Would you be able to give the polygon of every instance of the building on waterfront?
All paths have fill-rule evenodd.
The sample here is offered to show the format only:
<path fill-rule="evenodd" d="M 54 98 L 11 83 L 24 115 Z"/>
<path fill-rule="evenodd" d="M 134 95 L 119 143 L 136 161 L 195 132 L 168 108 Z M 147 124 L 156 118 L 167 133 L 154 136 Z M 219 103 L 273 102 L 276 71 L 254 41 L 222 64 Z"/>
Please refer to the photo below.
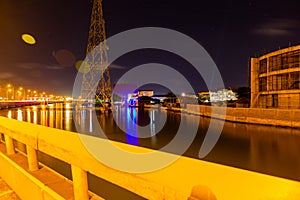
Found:
<path fill-rule="evenodd" d="M 220 90 L 213 91 L 209 91 L 199 92 L 198 94 L 200 103 L 213 103 L 220 102 L 235 101 L 237 100 L 237 96 L 236 92 L 235 92 L 231 89 L 218 89 Z"/>
<path fill-rule="evenodd" d="M 251 107 L 268 108 L 273 108 L 296 109 L 300 108 L 300 62 L 300 45 L 296 45 L 298 46 L 294 46 L 282 49 L 263 55 L 257 58 L 251 58 L 250 70 L 251 100 Z"/>
<path fill-rule="evenodd" d="M 144 96 L 152 97 L 154 95 L 154 91 L 152 90 L 138 90 L 138 95 L 139 97 Z"/>
<path fill-rule="evenodd" d="M 116 84 L 118 85 L 114 85 L 113 90 L 113 102 L 116 103 L 127 104 L 129 100 L 132 96 L 137 96 L 137 92 L 136 91 L 138 87 L 136 86 L 138 85 L 128 84 Z"/>

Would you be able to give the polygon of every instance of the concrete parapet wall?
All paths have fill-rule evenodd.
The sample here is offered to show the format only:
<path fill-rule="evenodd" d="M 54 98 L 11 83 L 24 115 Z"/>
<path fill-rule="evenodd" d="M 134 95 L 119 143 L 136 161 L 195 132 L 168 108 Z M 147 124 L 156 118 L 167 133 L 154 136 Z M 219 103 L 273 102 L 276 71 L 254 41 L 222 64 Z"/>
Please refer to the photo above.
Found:
<path fill-rule="evenodd" d="M 226 199 L 230 200 L 241 199 L 295 199 L 300 196 L 300 183 L 298 182 L 270 176 L 213 163 L 181 156 L 177 161 L 170 165 L 152 172 L 135 174 L 126 173 L 111 168 L 103 164 L 94 158 L 86 149 L 83 145 L 77 133 L 70 132 L 41 126 L 2 117 L 0 117 L 0 130 L 2 134 L 7 134 L 14 139 L 17 139 L 25 145 L 27 141 L 32 147 L 49 155 L 71 164 L 73 176 L 74 184 L 74 199 L 87 200 L 88 195 L 86 195 L 87 182 L 85 173 L 88 172 L 133 192 L 147 199 L 159 200 L 176 199 L 204 200 L 213 199 Z M 31 194 L 45 195 L 45 193 L 41 194 L 45 187 L 35 183 L 39 188 L 32 186 L 32 189 L 28 188 L 31 183 L 27 183 L 22 177 L 27 173 L 13 164 L 8 160 L 2 158 L 0 152 L 0 174 L 12 188 L 21 196 L 25 199 L 32 199 Z M 138 153 L 153 152 L 153 150 L 129 145 L 112 141 L 113 144 L 128 151 Z M 192 104 L 188 109 L 202 110 L 206 113 L 210 113 L 211 108 L 207 107 L 202 108 Z M 162 152 L 158 152 L 163 159 L 167 156 L 174 157 L 174 155 Z M 229 111 L 232 113 L 247 113 L 247 111 L 242 109 Z M 224 108 L 217 108 L 218 115 L 223 115 Z M 49 197 L 43 199 L 61 199 L 49 193 Z M 23 192 L 18 190 L 22 187 L 26 189 L 27 194 L 20 195 Z"/>
<path fill-rule="evenodd" d="M 229 121 L 245 123 L 260 124 L 264 125 L 283 126 L 295 128 L 300 128 L 300 110 L 296 109 L 274 109 L 252 108 L 246 108 L 216 107 L 200 105 L 192 105 L 188 104 L 185 111 L 188 113 L 198 115 L 223 119 Z M 211 109 L 214 109 L 213 112 L 212 114 Z M 225 113 L 226 111 L 226 115 L 219 113 Z"/>
<path fill-rule="evenodd" d="M 63 200 L 64 198 L 55 192 L 50 188 L 32 176 L 25 170 L 9 159 L 4 155 L 0 152 L 0 174 L 1 176 L 10 186 L 16 192 L 20 198 L 25 200 L 33 199 L 40 200 Z"/>
<path fill-rule="evenodd" d="M 156 180 L 146 179 L 136 174 L 130 174 L 113 169 L 103 164 L 94 158 L 86 149 L 77 133 L 41 126 L 2 117 L 0 117 L 0 133 L 2 133 L 6 136 L 5 139 L 10 138 L 23 143 L 34 150 L 39 151 L 70 164 L 73 168 L 77 169 L 75 173 L 82 174 L 78 177 L 87 177 L 83 176 L 88 172 L 128 190 L 141 196 L 147 199 L 153 199 L 157 200 L 162 199 L 187 199 L 189 194 L 186 196 L 177 189 L 167 185 L 159 184 Z M 84 200 L 89 195 L 85 194 L 89 191 L 81 191 L 81 188 L 87 188 L 87 180 L 79 180 L 78 188 L 79 192 L 74 191 L 75 200 L 76 199 Z M 112 143 L 117 146 L 127 149 L 134 152 L 151 152 L 151 150 L 115 142 Z M 18 185 L 14 184 L 15 180 L 8 180 L 8 182 L 13 189 L 20 187 L 21 182 L 18 182 Z M 0 176 L 4 175 L 4 171 L 0 171 Z M 12 179 L 17 176 L 13 175 L 9 177 Z M 32 158 L 30 162 L 34 163 L 35 162 Z M 77 192 L 81 194 L 78 197 L 76 194 Z M 99 139 L 100 144 L 103 139 Z M 92 137 L 90 136 L 80 136 L 83 137 Z M 23 199 L 31 199 L 27 197 Z M 29 161 L 29 154 L 28 156 L 28 163 Z M 37 170 L 34 167 L 33 170 Z M 190 189 L 191 192 L 192 187 Z"/>

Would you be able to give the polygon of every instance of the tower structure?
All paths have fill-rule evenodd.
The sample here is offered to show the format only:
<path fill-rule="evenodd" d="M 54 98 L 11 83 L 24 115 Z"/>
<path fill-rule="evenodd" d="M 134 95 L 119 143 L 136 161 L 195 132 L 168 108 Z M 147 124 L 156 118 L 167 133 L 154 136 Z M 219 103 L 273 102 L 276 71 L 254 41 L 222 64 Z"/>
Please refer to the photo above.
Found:
<path fill-rule="evenodd" d="M 88 38 L 88 42 L 86 54 L 86 58 L 84 64 L 82 85 L 81 88 L 81 98 L 87 100 L 102 103 L 105 101 L 110 101 L 112 92 L 110 78 L 110 73 L 107 67 L 108 61 L 107 52 L 108 48 L 106 44 L 105 22 L 103 16 L 102 4 L 102 0 L 93 0 L 93 5 L 90 25 Z M 99 81 L 99 73 L 101 77 Z"/>

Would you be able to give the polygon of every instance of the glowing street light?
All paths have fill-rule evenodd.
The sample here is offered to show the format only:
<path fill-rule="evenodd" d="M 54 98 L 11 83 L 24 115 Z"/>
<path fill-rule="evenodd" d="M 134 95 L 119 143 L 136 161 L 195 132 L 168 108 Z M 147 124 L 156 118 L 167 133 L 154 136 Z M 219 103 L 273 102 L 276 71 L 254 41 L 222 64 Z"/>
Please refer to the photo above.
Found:
<path fill-rule="evenodd" d="M 37 95 L 37 91 L 35 89 L 33 92 L 34 95 L 33 95 L 35 98 L 36 100 Z"/>
<path fill-rule="evenodd" d="M 14 88 L 12 84 L 8 84 L 7 87 L 7 100 L 12 99 L 12 101 L 15 97 L 14 90 Z M 12 94 L 10 97 L 9 94 L 12 93 Z"/>
<path fill-rule="evenodd" d="M 10 94 L 12 90 L 10 89 L 8 89 L 7 92 L 7 100 L 9 100 L 9 95 L 10 97 L 9 93 Z"/>
<path fill-rule="evenodd" d="M 23 87 L 19 87 L 19 91 L 21 92 L 19 94 L 20 95 L 20 99 L 19 100 L 21 100 L 21 95 L 23 100 L 25 100 L 26 97 L 26 90 Z M 24 89 L 24 90 L 23 90 Z M 24 91 L 24 92 L 23 92 Z M 22 95 L 23 94 L 23 95 Z"/>
<path fill-rule="evenodd" d="M 17 92 L 17 100 L 21 100 L 21 97 L 22 93 L 19 89 Z"/>
<path fill-rule="evenodd" d="M 29 89 L 28 88 L 27 93 L 26 99 L 29 100 L 31 97 L 31 90 Z"/>

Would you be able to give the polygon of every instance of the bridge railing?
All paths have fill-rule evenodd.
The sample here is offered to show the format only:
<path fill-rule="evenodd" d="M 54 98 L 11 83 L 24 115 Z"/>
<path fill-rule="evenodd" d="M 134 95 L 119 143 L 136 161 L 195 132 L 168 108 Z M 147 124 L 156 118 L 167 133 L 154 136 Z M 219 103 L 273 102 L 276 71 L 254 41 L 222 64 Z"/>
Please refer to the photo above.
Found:
<path fill-rule="evenodd" d="M 123 172 L 110 168 L 96 160 L 86 149 L 83 145 L 77 133 L 46 127 L 10 119 L 4 117 L 0 117 L 0 133 L 4 135 L 7 154 L 14 154 L 16 150 L 14 144 L 13 139 L 26 145 L 28 164 L 29 170 L 32 171 L 39 170 L 39 163 L 37 153 L 39 151 L 58 159 L 70 164 L 71 165 L 74 193 L 75 200 L 88 200 L 88 185 L 87 174 L 88 172 L 137 194 L 147 199 L 193 199 L 197 199 L 197 193 L 192 191 L 192 195 L 196 193 L 196 197 L 190 197 L 183 194 L 175 189 L 169 187 L 147 179 L 136 174 L 132 174 Z"/>
<path fill-rule="evenodd" d="M 41 126 L 1 117 L 0 118 L 0 128 L 1 138 L 5 138 L 6 148 L 7 154 L 14 154 L 16 150 L 14 144 L 14 139 L 26 145 L 28 162 L 28 166 L 30 170 L 39 170 L 37 152 L 39 151 L 66 162 L 71 165 L 75 199 L 85 200 L 88 199 L 88 195 L 87 174 L 88 172 L 139 195 L 147 199 L 186 199 L 190 200 L 209 199 L 225 199 L 236 200 L 243 199 L 247 200 L 260 199 L 297 199 L 300 195 L 300 182 L 231 167 L 182 156 L 175 162 L 167 167 L 162 168 L 154 172 L 139 174 L 131 174 L 118 171 L 105 166 L 90 155 L 82 144 L 78 134 L 66 131 Z M 135 152 L 144 152 L 148 149 L 112 142 L 116 145 L 130 149 Z M 256 147 L 252 149 L 249 156 L 251 157 L 255 156 L 255 151 L 259 151 L 255 140 L 251 140 L 251 146 Z M 9 173 L 9 170 L 3 170 L 3 166 L 0 166 L 0 173 Z M 204 112 L 210 113 L 210 108 L 199 108 Z M 253 165 L 257 165 L 256 161 L 248 160 Z M 54 199 L 62 199 L 60 198 L 51 198 Z"/>

